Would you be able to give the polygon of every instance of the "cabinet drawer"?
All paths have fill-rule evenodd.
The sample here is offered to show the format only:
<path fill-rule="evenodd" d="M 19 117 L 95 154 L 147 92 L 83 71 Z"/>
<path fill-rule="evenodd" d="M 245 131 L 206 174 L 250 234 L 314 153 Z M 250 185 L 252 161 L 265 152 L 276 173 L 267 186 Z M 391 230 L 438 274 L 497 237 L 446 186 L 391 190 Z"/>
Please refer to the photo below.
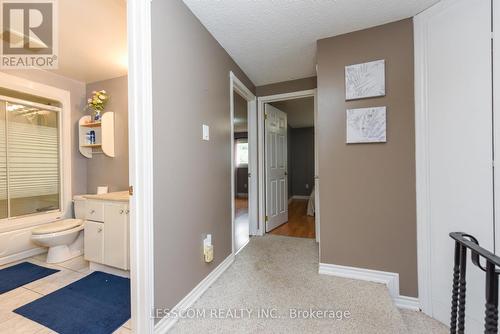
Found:
<path fill-rule="evenodd" d="M 104 222 L 104 205 L 102 202 L 98 201 L 93 201 L 89 200 L 86 204 L 86 219 L 88 220 Z"/>

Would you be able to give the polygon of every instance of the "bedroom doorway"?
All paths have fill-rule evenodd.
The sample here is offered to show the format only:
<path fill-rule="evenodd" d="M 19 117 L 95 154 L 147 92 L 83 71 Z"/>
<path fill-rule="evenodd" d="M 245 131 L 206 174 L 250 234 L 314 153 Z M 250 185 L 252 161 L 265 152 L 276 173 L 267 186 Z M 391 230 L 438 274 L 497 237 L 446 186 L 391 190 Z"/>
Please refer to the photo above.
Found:
<path fill-rule="evenodd" d="M 256 102 L 256 98 L 250 90 L 230 71 L 230 106 L 231 122 L 232 126 L 231 131 L 231 171 L 232 215 L 232 234 L 233 238 L 232 247 L 235 254 L 242 250 L 248 243 L 250 239 L 250 235 L 254 235 L 252 227 L 256 225 L 258 213 L 257 198 L 257 180 L 256 176 L 257 162 L 257 130 L 256 125 L 257 121 Z"/>
<path fill-rule="evenodd" d="M 316 121 L 316 89 L 291 93 L 260 97 L 258 102 L 260 120 L 259 125 L 259 175 L 264 176 L 259 179 L 259 198 L 262 226 L 260 236 L 266 233 L 296 237 L 315 238 L 319 243 L 319 203 L 318 198 L 319 184 L 315 125 Z"/>

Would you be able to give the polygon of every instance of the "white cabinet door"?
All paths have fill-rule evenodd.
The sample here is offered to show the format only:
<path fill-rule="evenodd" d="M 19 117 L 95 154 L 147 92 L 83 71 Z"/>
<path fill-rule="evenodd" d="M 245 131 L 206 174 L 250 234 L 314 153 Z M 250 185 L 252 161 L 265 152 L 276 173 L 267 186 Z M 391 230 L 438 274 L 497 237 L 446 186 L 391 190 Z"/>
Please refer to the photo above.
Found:
<path fill-rule="evenodd" d="M 104 224 L 99 222 L 87 221 L 86 220 L 84 228 L 84 258 L 88 261 L 99 263 L 103 263 L 104 237 Z"/>
<path fill-rule="evenodd" d="M 422 129 L 417 128 L 417 174 L 423 173 L 427 176 L 418 183 L 417 189 L 426 188 L 427 197 L 416 203 L 426 208 L 424 213 L 421 209 L 418 215 L 419 223 L 428 222 L 428 232 L 418 236 L 427 240 L 430 263 L 430 273 L 418 273 L 429 281 L 424 311 L 447 325 L 450 321 L 454 244 L 448 234 L 454 231 L 466 232 L 477 237 L 482 246 L 493 251 L 493 192 L 492 149 L 492 117 L 491 2 L 480 0 L 458 0 L 454 1 L 443 1 L 415 17 L 417 62 L 422 67 L 416 71 L 418 89 L 422 89 L 423 101 L 417 98 L 417 119 L 424 124 Z M 467 268 L 466 327 L 468 333 L 479 333 L 483 331 L 485 292 L 484 273 L 470 262 L 470 255 Z"/>
<path fill-rule="evenodd" d="M 104 264 L 126 270 L 129 270 L 129 255 L 128 216 L 128 205 L 120 203 L 104 203 L 104 223 L 106 230 L 104 238 Z"/>

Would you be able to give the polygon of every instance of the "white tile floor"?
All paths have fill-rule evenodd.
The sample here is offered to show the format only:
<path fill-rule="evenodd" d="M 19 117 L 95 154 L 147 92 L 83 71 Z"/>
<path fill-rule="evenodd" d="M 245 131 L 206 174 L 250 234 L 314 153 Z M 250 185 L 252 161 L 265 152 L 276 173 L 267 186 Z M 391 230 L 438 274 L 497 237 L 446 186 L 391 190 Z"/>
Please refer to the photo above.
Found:
<path fill-rule="evenodd" d="M 76 258 L 56 265 L 52 265 L 45 263 L 46 254 L 42 254 L 28 259 L 8 264 L 0 267 L 0 269 L 22 262 L 27 261 L 39 265 L 60 270 L 56 273 L 0 295 L 0 333 L 19 334 L 29 334 L 34 333 L 38 334 L 55 333 L 55 332 L 31 320 L 11 312 L 15 309 L 65 286 L 77 280 L 82 278 L 90 273 L 88 262 L 81 257 Z M 114 332 L 121 334 L 131 333 L 130 319 L 121 327 Z"/>

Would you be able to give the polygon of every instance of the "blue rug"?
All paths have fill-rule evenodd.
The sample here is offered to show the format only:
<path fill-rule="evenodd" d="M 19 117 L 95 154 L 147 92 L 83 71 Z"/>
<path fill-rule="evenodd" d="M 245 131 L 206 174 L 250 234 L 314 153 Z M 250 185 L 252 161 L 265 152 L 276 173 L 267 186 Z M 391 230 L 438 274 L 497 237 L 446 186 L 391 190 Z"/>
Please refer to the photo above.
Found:
<path fill-rule="evenodd" d="M 45 326 L 61 334 L 108 334 L 112 333 L 126 322 L 131 317 L 130 302 L 130 279 L 100 272 L 93 273 L 63 288 L 14 310 L 14 312 Z"/>
<path fill-rule="evenodd" d="M 0 270 L 0 294 L 4 293 L 19 287 L 34 281 L 58 272 L 59 270 L 52 269 L 40 266 L 28 262 L 24 262 L 19 264 Z"/>

